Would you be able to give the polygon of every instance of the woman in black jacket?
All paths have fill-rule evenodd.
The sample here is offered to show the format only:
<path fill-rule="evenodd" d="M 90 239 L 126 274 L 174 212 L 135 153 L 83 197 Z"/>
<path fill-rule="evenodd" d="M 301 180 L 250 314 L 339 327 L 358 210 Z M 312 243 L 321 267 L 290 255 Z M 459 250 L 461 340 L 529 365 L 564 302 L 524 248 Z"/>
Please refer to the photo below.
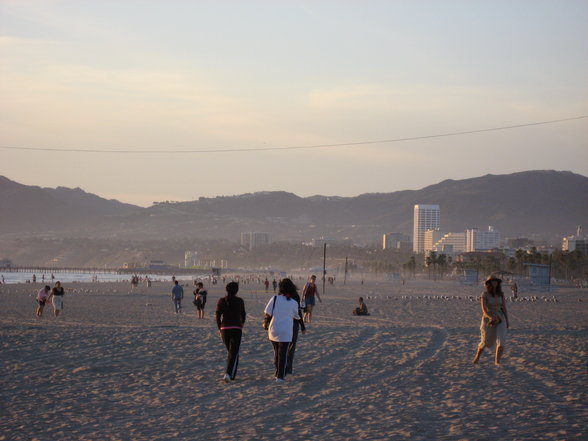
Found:
<path fill-rule="evenodd" d="M 245 305 L 243 299 L 236 295 L 239 289 L 239 284 L 235 282 L 231 282 L 225 286 L 227 295 L 218 301 L 216 311 L 216 321 L 223 341 L 226 347 L 228 352 L 226 372 L 223 377 L 224 381 L 234 380 L 237 372 L 239 357 L 239 351 L 244 323 L 246 318 Z"/>

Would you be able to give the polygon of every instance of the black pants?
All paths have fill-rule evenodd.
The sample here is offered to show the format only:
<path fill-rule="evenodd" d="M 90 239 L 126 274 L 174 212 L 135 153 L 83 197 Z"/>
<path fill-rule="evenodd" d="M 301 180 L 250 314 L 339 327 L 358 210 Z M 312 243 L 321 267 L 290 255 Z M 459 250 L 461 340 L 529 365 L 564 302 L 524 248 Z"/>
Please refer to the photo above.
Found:
<path fill-rule="evenodd" d="M 292 341 L 290 342 L 288 348 L 287 357 L 286 374 L 293 374 L 293 365 L 294 357 L 299 330 L 300 325 L 298 321 L 294 320 Z"/>
<path fill-rule="evenodd" d="M 228 351 L 226 372 L 233 381 L 236 375 L 239 361 L 239 350 L 241 341 L 242 333 L 242 329 L 226 329 L 221 331 L 222 338 Z"/>
<path fill-rule="evenodd" d="M 271 341 L 274 349 L 274 358 L 275 372 L 275 376 L 280 379 L 284 379 L 285 375 L 286 375 L 287 359 L 288 348 L 291 342 L 279 342 Z"/>

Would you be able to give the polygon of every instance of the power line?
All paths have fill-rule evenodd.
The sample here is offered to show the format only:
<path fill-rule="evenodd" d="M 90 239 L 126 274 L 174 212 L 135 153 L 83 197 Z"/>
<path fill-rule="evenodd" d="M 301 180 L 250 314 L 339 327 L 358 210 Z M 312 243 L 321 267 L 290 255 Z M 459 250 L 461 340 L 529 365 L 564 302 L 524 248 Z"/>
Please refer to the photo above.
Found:
<path fill-rule="evenodd" d="M 28 151 L 66 152 L 89 153 L 142 154 L 174 154 L 197 153 L 224 153 L 245 152 L 268 151 L 290 150 L 313 149 L 344 147 L 364 145 L 404 142 L 437 138 L 459 136 L 463 135 L 515 129 L 520 128 L 558 123 L 588 118 L 588 115 L 552 120 L 513 125 L 481 129 L 428 135 L 411 137 L 374 140 L 340 143 L 293 146 L 273 147 L 239 148 L 213 149 L 187 150 L 112 150 L 93 148 L 76 149 L 70 148 L 19 147 L 11 146 L 0 146 L 1 149 Z"/>

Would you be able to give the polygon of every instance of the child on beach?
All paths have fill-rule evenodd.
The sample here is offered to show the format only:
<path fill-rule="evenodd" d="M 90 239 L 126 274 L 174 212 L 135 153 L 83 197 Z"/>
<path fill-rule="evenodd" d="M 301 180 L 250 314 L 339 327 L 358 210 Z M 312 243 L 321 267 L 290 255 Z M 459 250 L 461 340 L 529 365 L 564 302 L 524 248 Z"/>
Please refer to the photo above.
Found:
<path fill-rule="evenodd" d="M 38 291 L 36 299 L 38 306 L 36 311 L 36 315 L 37 317 L 41 317 L 43 313 L 43 310 L 47 300 L 49 297 L 51 289 L 50 286 L 46 285 Z"/>

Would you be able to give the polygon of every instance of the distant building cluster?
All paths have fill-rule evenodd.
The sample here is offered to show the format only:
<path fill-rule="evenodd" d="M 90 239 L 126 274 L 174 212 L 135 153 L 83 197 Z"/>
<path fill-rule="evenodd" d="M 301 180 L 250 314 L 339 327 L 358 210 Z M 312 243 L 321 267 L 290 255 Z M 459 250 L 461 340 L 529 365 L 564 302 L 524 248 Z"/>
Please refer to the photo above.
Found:
<path fill-rule="evenodd" d="M 189 268 L 195 267 L 197 266 L 198 258 L 198 252 L 196 251 L 187 251 L 185 252 L 184 261 L 184 267 Z"/>
<path fill-rule="evenodd" d="M 310 243 L 310 246 L 323 248 L 325 244 L 328 245 L 333 245 L 337 242 L 335 239 L 331 239 L 322 237 L 320 238 L 313 238 Z"/>
<path fill-rule="evenodd" d="M 468 229 L 464 232 L 445 232 L 440 229 L 440 209 L 439 205 L 422 205 L 418 204 L 414 206 L 414 225 L 415 237 L 419 236 L 419 243 L 413 244 L 413 251 L 418 252 L 428 253 L 432 251 L 445 254 L 452 255 L 465 252 L 475 252 L 492 250 L 500 247 L 501 237 L 500 232 L 490 225 L 487 230 L 481 230 L 477 228 Z"/>
<path fill-rule="evenodd" d="M 588 238 L 582 235 L 582 229 L 579 225 L 575 235 L 570 235 L 563 238 L 562 245 L 562 250 L 570 252 L 577 251 L 584 253 L 588 253 Z"/>
<path fill-rule="evenodd" d="M 272 238 L 270 233 L 264 232 L 245 232 L 241 234 L 241 245 L 251 250 L 252 250 L 261 246 L 270 245 L 272 242 Z"/>
<path fill-rule="evenodd" d="M 413 245 L 410 236 L 402 233 L 387 233 L 383 235 L 383 239 L 382 248 L 385 250 L 390 249 L 411 250 Z"/>
<path fill-rule="evenodd" d="M 383 235 L 383 249 L 402 249 L 407 250 L 411 249 L 416 253 L 428 253 L 432 251 L 450 255 L 467 252 L 489 251 L 500 247 L 501 237 L 500 232 L 490 225 L 485 231 L 475 228 L 460 232 L 446 232 L 441 229 L 440 205 L 436 204 L 416 204 L 414 208 L 413 231 L 412 242 L 410 237 L 401 233 L 387 233 Z"/>

